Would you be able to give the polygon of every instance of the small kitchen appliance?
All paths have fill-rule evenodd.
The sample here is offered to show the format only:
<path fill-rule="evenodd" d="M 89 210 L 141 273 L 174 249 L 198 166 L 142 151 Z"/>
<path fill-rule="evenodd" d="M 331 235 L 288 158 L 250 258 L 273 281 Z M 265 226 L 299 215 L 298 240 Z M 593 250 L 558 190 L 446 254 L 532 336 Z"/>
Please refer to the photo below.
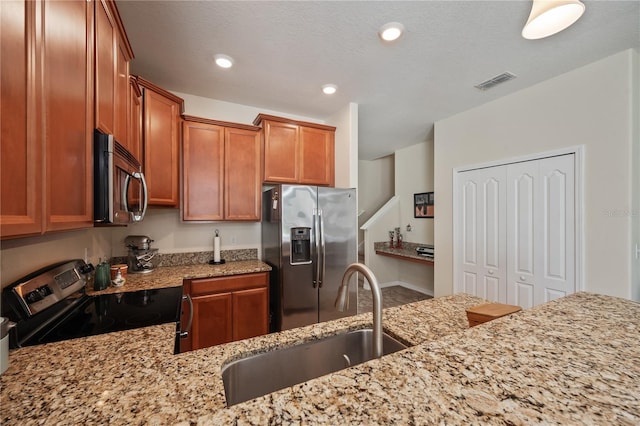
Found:
<path fill-rule="evenodd" d="M 129 248 L 127 264 L 128 262 L 128 273 L 148 273 L 153 271 L 158 265 L 159 260 L 158 256 L 158 249 L 151 248 L 151 244 L 154 240 L 147 236 L 135 235 L 130 235 L 125 238 L 125 246 Z"/>
<path fill-rule="evenodd" d="M 147 185 L 139 163 L 131 153 L 114 139 L 113 135 L 104 134 L 96 130 L 94 136 L 94 222 L 102 226 L 109 225 L 124 225 L 128 223 L 142 221 L 147 209 Z"/>

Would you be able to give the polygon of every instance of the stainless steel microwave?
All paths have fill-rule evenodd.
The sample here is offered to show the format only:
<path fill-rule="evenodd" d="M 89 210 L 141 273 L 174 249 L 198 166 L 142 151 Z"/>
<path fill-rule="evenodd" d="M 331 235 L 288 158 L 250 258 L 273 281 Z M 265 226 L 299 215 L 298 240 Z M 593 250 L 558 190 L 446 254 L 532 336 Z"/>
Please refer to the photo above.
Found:
<path fill-rule="evenodd" d="M 96 129 L 94 137 L 94 222 L 102 224 L 124 224 L 142 221 L 146 212 L 148 195 L 146 182 L 140 164 L 130 152 L 114 139 L 113 135 L 102 133 Z"/>

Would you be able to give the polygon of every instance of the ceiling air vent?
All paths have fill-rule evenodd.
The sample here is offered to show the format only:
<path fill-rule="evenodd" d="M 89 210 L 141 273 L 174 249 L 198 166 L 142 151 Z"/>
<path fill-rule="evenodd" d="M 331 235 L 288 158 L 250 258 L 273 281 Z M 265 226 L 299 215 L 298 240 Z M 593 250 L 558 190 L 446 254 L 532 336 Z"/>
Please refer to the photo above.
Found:
<path fill-rule="evenodd" d="M 516 78 L 516 75 L 509 72 L 505 72 L 498 75 L 477 85 L 473 86 L 476 88 L 483 91 L 487 90 L 497 85 Z"/>

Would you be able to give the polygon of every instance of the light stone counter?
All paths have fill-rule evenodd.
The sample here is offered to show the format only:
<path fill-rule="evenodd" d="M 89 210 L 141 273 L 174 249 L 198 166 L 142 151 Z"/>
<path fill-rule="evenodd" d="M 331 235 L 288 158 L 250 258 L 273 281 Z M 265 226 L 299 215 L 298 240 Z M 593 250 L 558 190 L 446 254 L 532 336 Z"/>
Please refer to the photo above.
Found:
<path fill-rule="evenodd" d="M 631 301 L 586 293 L 580 293 L 467 330 L 464 309 L 484 301 L 468 294 L 427 300 L 385 311 L 384 321 L 387 332 L 418 346 L 225 409 L 220 367 L 226 362 L 254 353 L 369 325 L 372 317 L 368 314 L 172 356 L 174 326 L 158 326 L 15 350 L 10 354 L 10 367 L 1 379 L 2 424 L 190 424 L 535 424 L 640 424 L 640 305 Z"/>
<path fill-rule="evenodd" d="M 271 267 L 267 264 L 259 260 L 243 260 L 241 261 L 233 261 L 220 265 L 210 265 L 206 263 L 175 266 L 162 266 L 149 273 L 141 274 L 128 273 L 126 279 L 126 283 L 121 287 L 110 287 L 104 290 L 99 291 L 95 291 L 87 285 L 86 294 L 93 295 L 128 292 L 161 288 L 183 286 L 183 279 L 206 278 L 271 271 Z"/>

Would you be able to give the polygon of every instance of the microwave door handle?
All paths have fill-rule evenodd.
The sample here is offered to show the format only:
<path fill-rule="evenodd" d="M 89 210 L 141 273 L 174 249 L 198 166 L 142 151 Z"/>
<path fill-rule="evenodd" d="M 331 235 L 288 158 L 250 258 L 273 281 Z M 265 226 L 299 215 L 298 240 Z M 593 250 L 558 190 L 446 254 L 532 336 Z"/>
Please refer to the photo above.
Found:
<path fill-rule="evenodd" d="M 123 185 L 123 190 L 121 196 L 122 201 L 124 209 L 124 211 L 129 213 L 130 211 L 128 203 L 128 197 L 127 195 L 131 177 L 133 177 L 129 174 L 127 174 Z"/>
<path fill-rule="evenodd" d="M 139 214 L 132 213 L 134 223 L 142 221 L 146 213 L 148 204 L 148 189 L 144 175 L 142 172 L 137 172 L 133 174 L 133 177 L 140 179 L 142 183 L 142 189 L 141 198 L 144 199 L 143 207 L 142 212 L 138 212 Z"/>

